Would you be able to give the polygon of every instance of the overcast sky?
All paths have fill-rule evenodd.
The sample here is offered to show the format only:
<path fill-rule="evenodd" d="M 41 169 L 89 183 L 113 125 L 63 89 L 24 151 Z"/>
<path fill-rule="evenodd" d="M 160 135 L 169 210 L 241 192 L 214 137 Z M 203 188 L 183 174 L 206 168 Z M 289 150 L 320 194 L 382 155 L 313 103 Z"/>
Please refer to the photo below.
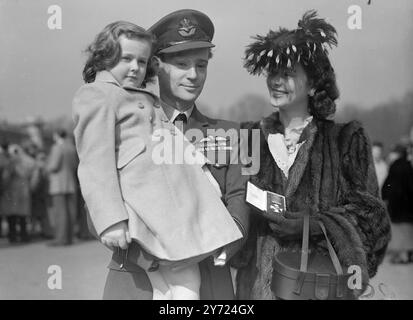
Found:
<path fill-rule="evenodd" d="M 14 121 L 38 115 L 48 119 L 63 115 L 70 115 L 73 95 L 82 84 L 81 73 L 85 58 L 81 53 L 105 25 L 116 20 L 128 20 L 146 28 L 166 14 L 179 9 L 190 8 L 202 11 L 209 15 L 215 25 L 214 56 L 210 63 L 207 82 L 199 101 L 215 109 L 228 107 L 249 93 L 267 95 L 264 78 L 250 76 L 242 67 L 242 56 L 246 45 L 251 41 L 250 36 L 267 32 L 269 28 L 275 29 L 280 26 L 295 28 L 298 20 L 307 9 L 317 9 L 320 15 L 328 18 L 338 31 L 339 46 L 331 52 L 331 58 L 336 70 L 341 94 L 340 105 L 351 103 L 367 108 L 389 100 L 402 98 L 406 92 L 413 89 L 413 64 L 412 60 L 413 42 L 413 0 L 372 0 L 371 5 L 367 5 L 368 0 L 304 0 L 172 0 L 117 0 L 0 0 L 0 118 Z M 347 27 L 348 7 L 355 4 L 362 8 L 362 30 L 351 30 Z M 59 5 L 62 9 L 62 30 L 49 30 L 47 23 L 49 16 L 48 7 L 52 5 Z"/>

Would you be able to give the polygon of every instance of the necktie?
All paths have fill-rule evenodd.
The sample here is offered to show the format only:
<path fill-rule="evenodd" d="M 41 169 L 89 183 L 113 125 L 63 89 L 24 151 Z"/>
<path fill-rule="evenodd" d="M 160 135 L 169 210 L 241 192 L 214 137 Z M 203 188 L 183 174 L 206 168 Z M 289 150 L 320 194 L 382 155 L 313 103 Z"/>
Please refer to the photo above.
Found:
<path fill-rule="evenodd" d="M 185 126 L 187 122 L 187 118 L 185 114 L 184 113 L 180 113 L 175 119 L 173 122 L 175 126 L 183 132 L 185 131 Z"/>

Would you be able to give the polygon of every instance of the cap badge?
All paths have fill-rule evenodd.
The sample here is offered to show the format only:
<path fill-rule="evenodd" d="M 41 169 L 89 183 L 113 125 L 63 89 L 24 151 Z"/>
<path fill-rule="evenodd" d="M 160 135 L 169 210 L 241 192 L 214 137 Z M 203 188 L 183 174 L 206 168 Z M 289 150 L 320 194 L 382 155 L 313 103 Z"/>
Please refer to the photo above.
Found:
<path fill-rule="evenodd" d="M 180 26 L 178 29 L 178 33 L 183 37 L 188 37 L 194 35 L 195 31 L 196 33 L 196 28 L 189 19 L 185 18 L 184 19 L 180 21 Z"/>

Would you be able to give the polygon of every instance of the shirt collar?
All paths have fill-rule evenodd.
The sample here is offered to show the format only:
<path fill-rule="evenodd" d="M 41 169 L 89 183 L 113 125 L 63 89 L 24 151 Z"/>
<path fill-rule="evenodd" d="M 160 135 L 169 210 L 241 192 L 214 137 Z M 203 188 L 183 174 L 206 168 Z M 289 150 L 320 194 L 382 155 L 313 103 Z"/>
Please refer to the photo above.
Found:
<path fill-rule="evenodd" d="M 161 101 L 161 105 L 164 111 L 170 122 L 173 122 L 179 114 L 183 113 L 186 115 L 187 119 L 189 119 L 194 109 L 194 105 L 188 109 L 184 112 L 181 112 L 169 105 L 163 101 Z"/>

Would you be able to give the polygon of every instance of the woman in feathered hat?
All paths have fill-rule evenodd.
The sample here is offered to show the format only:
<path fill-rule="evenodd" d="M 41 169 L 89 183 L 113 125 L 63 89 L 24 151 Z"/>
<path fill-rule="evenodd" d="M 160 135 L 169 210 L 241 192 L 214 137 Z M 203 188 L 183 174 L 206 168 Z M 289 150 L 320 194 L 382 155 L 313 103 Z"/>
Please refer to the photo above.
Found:
<path fill-rule="evenodd" d="M 309 11 L 300 19 L 297 29 L 291 31 L 281 28 L 277 32 L 271 31 L 265 36 L 256 36 L 254 42 L 247 47 L 244 65 L 251 74 L 266 75 L 271 104 L 278 110 L 259 122 L 243 124 L 244 128 L 261 130 L 260 172 L 251 178 L 252 183 L 261 189 L 284 195 L 286 200 L 286 213 L 282 216 L 252 215 L 250 236 L 244 249 L 234 261 L 240 268 L 238 274 L 238 297 L 242 299 L 277 299 L 272 283 L 274 256 L 284 249 L 301 249 L 304 213 L 310 214 L 310 243 L 324 249 L 321 222 L 324 226 L 345 273 L 350 265 L 360 266 L 363 288 L 352 293 L 356 297 L 362 293 L 371 277 L 376 274 L 378 265 L 382 262 L 390 235 L 389 218 L 383 202 L 379 199 L 378 186 L 371 154 L 370 142 L 363 128 L 356 122 L 337 124 L 332 120 L 336 107 L 335 101 L 339 96 L 334 70 L 329 60 L 327 48 L 337 44 L 335 28 L 323 19 L 318 18 L 315 11 Z"/>

